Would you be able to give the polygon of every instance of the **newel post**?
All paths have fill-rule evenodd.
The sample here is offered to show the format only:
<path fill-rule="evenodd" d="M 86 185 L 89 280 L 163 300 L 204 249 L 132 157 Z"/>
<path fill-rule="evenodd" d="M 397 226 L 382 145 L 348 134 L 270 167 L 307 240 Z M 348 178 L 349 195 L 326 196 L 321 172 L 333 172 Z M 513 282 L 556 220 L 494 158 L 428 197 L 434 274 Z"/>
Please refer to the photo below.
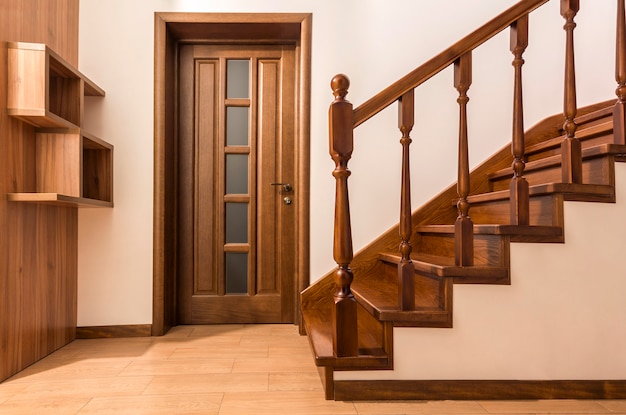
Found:
<path fill-rule="evenodd" d="M 341 73 L 332 78 L 331 85 L 335 99 L 331 104 L 329 110 L 329 126 L 330 154 L 335 163 L 333 174 L 336 180 L 334 238 L 333 255 L 338 266 L 334 274 L 335 287 L 333 313 L 333 342 L 334 352 L 337 357 L 358 356 L 357 315 L 357 305 L 350 288 L 353 278 L 353 274 L 350 266 L 353 256 L 348 189 L 348 178 L 351 173 L 347 167 L 353 150 L 353 105 L 345 99 L 349 86 L 349 78 Z"/>
<path fill-rule="evenodd" d="M 614 108 L 614 143 L 623 145 L 626 144 L 626 29 L 625 6 L 624 0 L 617 0 L 616 44 L 616 53 L 615 76 L 617 84 L 616 93 L 618 100 Z"/>
<path fill-rule="evenodd" d="M 574 30 L 576 26 L 574 19 L 579 9 L 579 0 L 561 0 L 561 14 L 566 21 L 564 28 L 566 32 L 566 49 L 565 70 L 564 93 L 564 110 L 565 122 L 563 128 L 565 132 L 566 136 L 561 146 L 562 164 L 562 180 L 566 183 L 582 183 L 582 150 L 580 141 L 576 138 L 575 133 L 577 129 L 577 125 L 574 120 L 577 113 L 576 84 L 575 75 L 574 42 Z"/>

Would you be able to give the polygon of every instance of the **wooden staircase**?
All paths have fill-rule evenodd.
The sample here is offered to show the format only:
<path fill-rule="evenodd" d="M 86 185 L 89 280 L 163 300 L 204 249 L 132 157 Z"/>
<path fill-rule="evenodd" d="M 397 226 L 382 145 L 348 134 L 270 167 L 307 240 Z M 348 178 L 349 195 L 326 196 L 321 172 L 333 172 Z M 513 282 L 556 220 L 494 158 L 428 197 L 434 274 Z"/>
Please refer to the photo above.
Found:
<path fill-rule="evenodd" d="M 409 134 L 412 127 L 412 90 L 423 81 L 416 73 L 438 73 L 421 67 L 354 111 L 345 98 L 348 86 L 347 78 L 335 78 L 332 83 L 336 98 L 331 107 L 331 154 L 337 165 L 334 174 L 337 179 L 335 253 L 338 269 L 323 277 L 301 294 L 302 331 L 307 333 L 324 386 L 327 399 L 400 398 L 424 398 L 423 394 L 402 391 L 377 394 L 373 391 L 335 387 L 334 372 L 346 370 L 393 370 L 393 327 L 453 328 L 453 296 L 455 284 L 511 284 L 510 242 L 566 243 L 563 212 L 564 201 L 615 202 L 615 163 L 626 161 L 623 120 L 623 100 L 618 94 L 626 80 L 626 57 L 617 55 L 618 98 L 571 111 L 572 91 L 566 92 L 565 114 L 552 115 L 524 132 L 521 113 L 515 111 L 513 144 L 502 149 L 470 173 L 467 164 L 467 138 L 464 97 L 471 80 L 462 62 L 476 45 L 465 46 L 465 39 L 442 53 L 456 68 L 455 85 L 459 91 L 460 119 L 459 181 L 412 213 L 410 207 L 408 158 L 403 157 L 402 212 L 399 225 L 381 236 L 356 255 L 352 257 L 347 198 L 347 163 L 351 155 L 352 129 L 392 102 L 399 101 L 399 127 L 402 137 L 403 154 L 408 154 Z M 495 19 L 476 32 L 497 33 L 497 27 L 512 27 L 512 49 L 517 62 L 522 58 L 515 45 L 525 45 L 519 34 L 527 31 L 527 14 L 547 1 L 523 1 Z M 513 385 L 504 393 L 487 395 L 469 383 L 464 386 L 455 383 L 455 392 L 432 394 L 436 399 L 469 398 L 529 398 L 566 397 L 551 383 L 515 394 Z M 626 397 L 626 385 L 616 381 L 621 388 L 604 387 L 595 394 L 585 389 L 584 397 Z M 561 0 L 562 14 L 570 22 L 578 8 L 577 1 Z M 521 62 L 516 70 L 516 103 L 521 97 Z M 618 28 L 618 45 L 623 45 L 624 28 Z M 624 5 L 622 0 L 618 4 L 618 12 L 624 17 Z M 370 103 L 379 99 L 384 101 L 377 107 Z M 574 179 L 564 181 L 572 171 Z M 570 70 L 566 61 L 566 80 Z"/>

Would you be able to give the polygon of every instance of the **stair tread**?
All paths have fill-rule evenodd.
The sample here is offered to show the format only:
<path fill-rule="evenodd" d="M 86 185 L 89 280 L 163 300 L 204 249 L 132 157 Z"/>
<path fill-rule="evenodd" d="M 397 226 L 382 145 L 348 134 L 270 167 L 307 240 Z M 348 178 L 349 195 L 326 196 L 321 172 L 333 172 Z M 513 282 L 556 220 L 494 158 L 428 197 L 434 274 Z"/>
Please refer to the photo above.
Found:
<path fill-rule="evenodd" d="M 605 134 L 613 130 L 613 120 L 591 126 L 578 129 L 576 132 L 576 138 L 582 141 L 603 134 Z M 528 147 L 525 152 L 527 155 L 537 153 L 551 148 L 555 148 L 560 146 L 566 135 L 561 135 L 559 136 Z"/>
<path fill-rule="evenodd" d="M 578 116 L 575 118 L 575 122 L 579 125 L 592 121 L 612 115 L 614 110 L 614 102 L 611 100 L 611 104 L 605 107 L 595 111 L 589 113 L 584 115 Z"/>
<path fill-rule="evenodd" d="M 351 368 L 389 368 L 389 357 L 384 351 L 380 345 L 374 344 L 359 344 L 359 355 L 352 357 L 335 357 L 333 350 L 333 340 L 331 319 L 332 311 L 332 302 L 329 302 L 329 307 L 323 309 L 302 307 L 302 317 L 306 330 L 310 345 L 313 351 L 315 358 L 315 362 L 317 366 L 327 366 L 346 369 Z M 360 340 L 369 338 L 360 334 Z"/>
<path fill-rule="evenodd" d="M 582 149 L 582 155 L 583 159 L 601 156 L 611 154 L 622 154 L 626 153 L 626 146 L 614 144 L 607 143 Z M 561 155 L 555 155 L 530 162 L 525 164 L 525 172 L 542 169 L 555 166 L 559 166 L 561 163 Z M 488 175 L 489 180 L 495 180 L 508 177 L 512 177 L 513 173 L 512 168 L 509 167 L 495 172 Z"/>
<path fill-rule="evenodd" d="M 614 195 L 614 187 L 610 185 L 571 183 L 548 183 L 544 184 L 534 185 L 529 187 L 529 195 L 534 196 L 559 193 L 567 195 L 578 195 L 579 197 L 588 196 L 597 196 L 610 197 Z M 509 190 L 498 191 L 468 196 L 469 203 L 480 203 L 508 199 L 510 194 Z M 453 205 L 456 205 L 456 201 L 453 201 Z"/>
<path fill-rule="evenodd" d="M 508 267 L 490 266 L 456 266 L 453 257 L 435 255 L 419 253 L 412 253 L 411 259 L 416 271 L 426 273 L 434 277 L 442 278 L 451 277 L 477 277 L 492 278 L 496 284 L 498 279 L 508 277 Z M 396 264 L 400 262 L 401 258 L 399 255 L 391 253 L 379 253 L 379 259 Z M 376 280 L 379 284 L 381 280 Z"/>
<path fill-rule="evenodd" d="M 397 302 L 398 298 L 397 286 L 382 279 L 373 278 L 359 282 L 355 279 L 351 286 L 351 289 L 356 299 L 376 318 L 381 321 L 391 321 L 395 323 L 410 322 L 415 323 L 414 326 L 420 326 L 417 323 L 422 322 L 424 326 L 435 327 L 449 327 L 450 315 L 450 311 L 444 310 L 434 307 L 416 307 L 415 310 L 405 311 L 399 310 Z"/>
<path fill-rule="evenodd" d="M 539 226 L 492 224 L 474 224 L 474 234 L 509 235 L 532 236 L 559 236 L 563 233 L 561 227 L 555 226 Z M 455 225 L 441 224 L 443 225 L 421 225 L 414 228 L 418 233 L 429 233 L 454 234 L 455 230 Z"/>
<path fill-rule="evenodd" d="M 402 323 L 410 323 L 414 326 L 441 327 L 450 327 L 450 320 L 451 310 L 446 310 L 436 307 L 422 307 L 416 306 L 414 310 L 405 311 L 398 309 L 398 298 L 397 283 L 395 279 L 386 277 L 382 272 L 362 274 L 351 283 L 351 290 L 357 299 L 373 316 L 382 321 L 393 321 L 395 325 L 402 325 Z M 416 253 L 411 256 L 416 272 L 424 277 L 437 279 L 452 278 L 454 282 L 463 283 L 465 279 L 497 284 L 509 283 L 509 274 L 508 267 L 486 266 L 473 266 L 459 267 L 454 264 L 454 258 Z M 399 255 L 388 253 L 380 253 L 378 258 L 382 261 L 395 264 L 399 263 L 401 259 Z M 416 291 L 416 296 L 421 295 Z"/>

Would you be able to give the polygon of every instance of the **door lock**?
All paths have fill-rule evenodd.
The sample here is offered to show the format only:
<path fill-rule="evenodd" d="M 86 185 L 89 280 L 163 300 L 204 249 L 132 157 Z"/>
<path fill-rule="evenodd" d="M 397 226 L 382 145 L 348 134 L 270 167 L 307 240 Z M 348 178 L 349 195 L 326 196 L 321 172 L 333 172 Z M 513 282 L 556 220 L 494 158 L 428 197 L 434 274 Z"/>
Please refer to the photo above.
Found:
<path fill-rule="evenodd" d="M 292 191 L 293 188 L 291 184 L 287 183 L 271 183 L 272 186 L 282 186 L 282 191 L 284 192 L 288 192 Z"/>
<path fill-rule="evenodd" d="M 292 200 L 289 196 L 283 198 L 283 203 L 286 205 L 290 205 L 292 204 Z"/>

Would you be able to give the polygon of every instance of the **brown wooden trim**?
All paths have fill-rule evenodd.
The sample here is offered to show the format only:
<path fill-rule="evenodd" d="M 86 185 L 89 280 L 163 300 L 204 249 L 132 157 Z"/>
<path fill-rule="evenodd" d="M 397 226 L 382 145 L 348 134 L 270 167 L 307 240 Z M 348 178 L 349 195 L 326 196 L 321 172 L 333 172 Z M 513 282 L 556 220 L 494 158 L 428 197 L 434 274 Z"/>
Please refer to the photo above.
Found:
<path fill-rule="evenodd" d="M 152 324 L 143 324 L 141 325 L 127 325 L 105 326 L 99 326 L 77 327 L 76 330 L 76 338 L 79 339 L 115 338 L 136 337 L 149 337 L 152 333 Z"/>
<path fill-rule="evenodd" d="M 331 400 L 335 398 L 333 386 L 334 373 L 332 368 L 328 367 L 318 367 L 318 370 L 322 384 L 326 400 Z"/>
<path fill-rule="evenodd" d="M 297 94 L 299 107 L 296 114 L 298 130 L 297 150 L 298 158 L 296 165 L 297 184 L 299 189 L 299 202 L 297 206 L 297 232 L 296 241 L 299 247 L 297 262 L 297 281 L 296 286 L 297 294 L 295 298 L 296 322 L 300 321 L 300 293 L 310 285 L 310 208 L 310 134 L 311 118 L 310 109 L 311 87 L 311 55 L 312 33 L 312 14 L 302 14 L 300 25 L 300 40 L 296 48 L 300 78 L 299 90 Z"/>
<path fill-rule="evenodd" d="M 380 380 L 376 381 L 334 381 L 334 399 L 339 401 L 370 400 L 507 400 L 530 399 L 626 399 L 626 380 L 473 380 Z"/>
<path fill-rule="evenodd" d="M 155 97 L 154 124 L 154 206 L 153 269 L 153 314 L 152 335 L 164 335 L 176 322 L 175 285 L 175 249 L 171 241 L 176 232 L 175 226 L 168 222 L 168 218 L 176 217 L 176 207 L 171 205 L 166 197 L 166 192 L 171 175 L 166 174 L 172 161 L 168 154 L 169 144 L 168 137 L 176 130 L 170 117 L 174 112 L 173 104 L 166 101 L 172 87 L 169 83 L 175 71 L 175 53 L 178 41 L 235 42 L 259 42 L 258 30 L 262 35 L 262 41 L 291 42 L 296 43 L 297 62 L 300 78 L 297 102 L 298 137 L 296 141 L 298 146 L 297 177 L 298 193 L 296 202 L 299 217 L 297 235 L 298 248 L 297 261 L 298 279 L 294 287 L 298 294 L 309 285 L 309 199 L 310 143 L 311 47 L 312 13 L 159 13 L 155 15 L 155 77 L 154 92 Z M 300 320 L 296 314 L 294 322 Z M 295 295 L 297 303 L 300 295 Z M 233 28 L 238 28 L 233 34 Z"/>

